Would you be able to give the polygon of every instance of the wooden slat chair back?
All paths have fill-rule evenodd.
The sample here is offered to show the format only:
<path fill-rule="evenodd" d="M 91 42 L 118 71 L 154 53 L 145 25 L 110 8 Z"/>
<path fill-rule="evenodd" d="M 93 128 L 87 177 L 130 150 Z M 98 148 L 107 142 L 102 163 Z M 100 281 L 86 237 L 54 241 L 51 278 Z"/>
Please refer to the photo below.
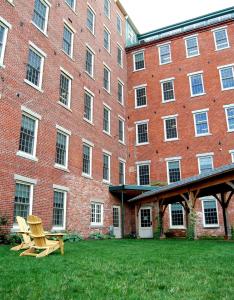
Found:
<path fill-rule="evenodd" d="M 29 215 L 31 216 L 28 216 L 27 221 L 30 227 L 31 232 L 31 236 L 32 236 L 34 240 L 35 246 L 40 247 L 46 247 L 46 239 L 42 224 L 42 222 L 41 218 L 38 217 L 33 215 Z"/>

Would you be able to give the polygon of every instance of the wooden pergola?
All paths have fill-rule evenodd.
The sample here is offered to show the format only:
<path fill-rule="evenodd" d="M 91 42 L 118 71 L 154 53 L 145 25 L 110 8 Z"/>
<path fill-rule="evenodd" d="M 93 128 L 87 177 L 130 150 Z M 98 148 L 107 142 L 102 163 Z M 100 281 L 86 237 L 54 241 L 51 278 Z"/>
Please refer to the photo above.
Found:
<path fill-rule="evenodd" d="M 187 224 L 191 224 L 193 222 L 192 217 L 196 214 L 195 209 L 196 202 L 198 198 L 209 196 L 215 197 L 219 202 L 222 209 L 223 219 L 225 231 L 225 238 L 229 238 L 231 231 L 230 224 L 228 218 L 228 207 L 234 193 L 234 164 L 230 164 L 213 170 L 211 172 L 188 178 L 161 188 L 141 194 L 141 195 L 127 201 L 131 203 L 135 203 L 139 206 L 149 201 L 158 203 L 159 209 L 159 217 L 163 226 L 163 217 L 168 205 L 174 203 L 181 203 L 186 212 Z M 196 237 L 196 230 L 195 232 L 195 239 Z M 163 234 L 162 230 L 161 234 Z"/>

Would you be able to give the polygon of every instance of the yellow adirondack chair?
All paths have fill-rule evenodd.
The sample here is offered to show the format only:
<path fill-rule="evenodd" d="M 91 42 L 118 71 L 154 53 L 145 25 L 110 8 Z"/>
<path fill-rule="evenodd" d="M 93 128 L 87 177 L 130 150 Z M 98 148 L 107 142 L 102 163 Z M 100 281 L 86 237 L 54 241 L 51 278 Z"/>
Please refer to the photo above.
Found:
<path fill-rule="evenodd" d="M 19 226 L 19 232 L 16 232 L 22 235 L 23 240 L 21 244 L 13 247 L 12 246 L 11 250 L 16 251 L 22 250 L 24 249 L 28 249 L 31 245 L 35 244 L 34 243 L 31 239 L 29 235 L 29 228 L 24 218 L 17 216 L 16 219 Z"/>
<path fill-rule="evenodd" d="M 29 247 L 30 248 L 26 250 L 19 255 L 22 256 L 35 256 L 36 258 L 40 258 L 46 256 L 55 251 L 59 249 L 60 249 L 62 256 L 64 253 L 64 243 L 62 239 L 62 238 L 64 234 L 60 233 L 50 233 L 44 232 L 41 219 L 38 217 L 33 215 L 29 215 L 27 219 L 27 223 L 29 224 L 30 230 L 30 236 L 33 238 L 34 244 Z M 45 237 L 55 237 L 59 240 L 53 241 L 55 240 L 49 240 Z"/>

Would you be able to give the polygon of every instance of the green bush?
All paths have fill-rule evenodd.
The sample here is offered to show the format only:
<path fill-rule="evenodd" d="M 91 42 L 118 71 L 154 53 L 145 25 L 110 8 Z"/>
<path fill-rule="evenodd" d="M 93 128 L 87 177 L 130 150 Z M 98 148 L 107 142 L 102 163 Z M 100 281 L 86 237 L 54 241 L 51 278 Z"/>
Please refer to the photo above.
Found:
<path fill-rule="evenodd" d="M 114 235 L 110 234 L 103 234 L 100 232 L 93 232 L 89 235 L 89 239 L 100 240 L 114 239 L 115 237 Z"/>
<path fill-rule="evenodd" d="M 63 237 L 64 242 L 70 242 L 72 243 L 82 241 L 84 239 L 80 233 L 72 232 L 74 233 L 67 233 L 64 237 L 64 239 Z"/>
<path fill-rule="evenodd" d="M 9 222 L 9 217 L 5 214 L 0 213 L 0 244 L 9 244 L 8 239 L 9 241 L 9 234 L 7 234 L 7 226 Z"/>
<path fill-rule="evenodd" d="M 234 226 L 231 226 L 231 239 L 234 240 Z"/>

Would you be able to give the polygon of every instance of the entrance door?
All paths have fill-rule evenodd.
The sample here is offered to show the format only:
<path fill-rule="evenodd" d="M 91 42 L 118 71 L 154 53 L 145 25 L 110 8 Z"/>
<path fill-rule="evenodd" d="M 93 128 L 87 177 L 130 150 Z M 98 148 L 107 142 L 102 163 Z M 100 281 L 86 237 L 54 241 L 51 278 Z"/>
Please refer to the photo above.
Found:
<path fill-rule="evenodd" d="M 113 209 L 113 232 L 116 238 L 120 238 L 122 237 L 121 232 L 121 224 L 120 211 L 120 207 L 118 206 L 114 206 Z"/>
<path fill-rule="evenodd" d="M 152 219 L 152 208 L 150 207 L 142 207 L 139 212 L 139 234 L 140 238 L 152 238 L 153 236 Z"/>

